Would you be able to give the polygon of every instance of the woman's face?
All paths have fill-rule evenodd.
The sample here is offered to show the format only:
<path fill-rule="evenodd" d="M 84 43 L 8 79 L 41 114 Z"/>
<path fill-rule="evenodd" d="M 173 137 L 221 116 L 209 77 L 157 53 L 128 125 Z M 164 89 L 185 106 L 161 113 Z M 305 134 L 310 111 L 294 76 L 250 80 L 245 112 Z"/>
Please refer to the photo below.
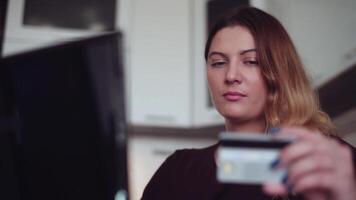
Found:
<path fill-rule="evenodd" d="M 221 29 L 214 37 L 211 43 L 207 60 L 207 76 L 210 90 L 213 101 L 216 108 L 225 118 L 236 121 L 248 121 L 264 117 L 264 111 L 267 95 L 267 88 L 258 62 L 256 48 L 253 37 L 247 29 L 241 26 L 234 26 Z"/>

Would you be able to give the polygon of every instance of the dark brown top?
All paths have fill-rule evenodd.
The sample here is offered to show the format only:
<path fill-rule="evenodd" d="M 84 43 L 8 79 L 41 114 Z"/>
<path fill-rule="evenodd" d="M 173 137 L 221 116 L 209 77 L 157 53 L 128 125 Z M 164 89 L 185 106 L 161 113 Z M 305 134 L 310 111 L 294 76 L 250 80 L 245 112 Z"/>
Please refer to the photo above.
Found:
<path fill-rule="evenodd" d="M 216 166 L 214 158 L 214 153 L 219 144 L 214 144 L 216 145 L 201 149 L 190 149 L 178 150 L 166 159 L 154 175 L 145 189 L 142 200 L 213 200 L 217 199 L 222 200 L 264 200 L 281 199 L 279 198 L 272 197 L 264 194 L 260 185 L 251 185 L 225 184 L 219 183 L 216 179 Z M 304 199 L 300 196 L 289 196 L 288 200 L 299 200 Z M 355 148 L 353 148 L 355 163 Z"/>

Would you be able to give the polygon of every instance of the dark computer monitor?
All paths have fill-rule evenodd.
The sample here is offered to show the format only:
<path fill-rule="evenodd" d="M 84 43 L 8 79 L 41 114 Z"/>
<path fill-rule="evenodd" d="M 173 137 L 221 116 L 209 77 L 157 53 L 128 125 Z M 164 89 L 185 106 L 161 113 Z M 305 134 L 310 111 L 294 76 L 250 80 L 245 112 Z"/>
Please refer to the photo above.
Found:
<path fill-rule="evenodd" d="M 0 75 L 0 93 L 1 97 L 0 106 L 0 132 L 5 133 L 11 133 L 15 135 L 7 137 L 9 145 L 8 150 L 14 151 L 7 155 L 14 169 L 9 177 L 13 179 L 12 189 L 18 192 L 18 199 L 25 200 L 114 200 L 115 195 L 120 191 L 122 196 L 127 190 L 126 145 L 126 127 L 124 97 L 124 78 L 122 62 L 121 37 L 120 33 L 111 33 L 70 42 L 8 57 L 1 60 Z"/>

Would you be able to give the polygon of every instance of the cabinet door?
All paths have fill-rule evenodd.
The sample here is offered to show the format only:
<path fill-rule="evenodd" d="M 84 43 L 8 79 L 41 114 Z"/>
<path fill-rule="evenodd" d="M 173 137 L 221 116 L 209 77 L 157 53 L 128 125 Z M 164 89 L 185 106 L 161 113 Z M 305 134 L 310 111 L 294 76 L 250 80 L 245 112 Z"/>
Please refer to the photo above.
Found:
<path fill-rule="evenodd" d="M 52 26 L 50 22 L 45 26 L 41 26 L 31 25 L 30 20 L 26 22 L 25 15 L 25 6 L 26 0 L 15 0 L 17 1 L 8 1 L 6 22 L 4 44 L 4 55 L 12 54 L 23 51 L 29 50 L 47 45 L 57 41 L 67 40 L 73 38 L 84 36 L 86 36 L 97 33 L 102 30 L 100 30 L 94 27 L 95 23 L 92 28 L 84 30 L 71 28 L 64 28 Z M 48 4 L 52 4 L 49 1 Z M 27 0 L 29 2 L 31 0 Z"/>
<path fill-rule="evenodd" d="M 190 28 L 191 30 L 190 7 L 191 1 L 187 0 L 147 0 L 143 1 L 137 0 L 132 2 L 132 12 L 130 41 L 131 45 L 130 68 L 130 122 L 136 125 L 169 126 L 190 126 L 191 106 L 192 78 L 191 76 L 193 69 L 191 62 L 191 55 L 192 51 L 191 47 Z"/>

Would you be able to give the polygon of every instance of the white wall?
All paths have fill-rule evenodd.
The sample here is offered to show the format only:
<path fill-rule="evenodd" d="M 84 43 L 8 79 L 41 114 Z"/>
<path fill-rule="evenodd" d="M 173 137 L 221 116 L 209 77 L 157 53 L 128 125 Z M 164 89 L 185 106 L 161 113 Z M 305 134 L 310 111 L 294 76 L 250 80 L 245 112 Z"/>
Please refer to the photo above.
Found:
<path fill-rule="evenodd" d="M 356 34 L 356 1 L 352 0 L 315 0 L 311 1 L 307 0 L 269 0 L 266 4 L 266 10 L 275 15 L 286 27 L 295 43 L 308 72 L 312 75 L 314 81 L 314 85 L 318 86 L 324 83 L 343 71 L 354 63 L 356 63 L 356 42 L 355 38 Z"/>

